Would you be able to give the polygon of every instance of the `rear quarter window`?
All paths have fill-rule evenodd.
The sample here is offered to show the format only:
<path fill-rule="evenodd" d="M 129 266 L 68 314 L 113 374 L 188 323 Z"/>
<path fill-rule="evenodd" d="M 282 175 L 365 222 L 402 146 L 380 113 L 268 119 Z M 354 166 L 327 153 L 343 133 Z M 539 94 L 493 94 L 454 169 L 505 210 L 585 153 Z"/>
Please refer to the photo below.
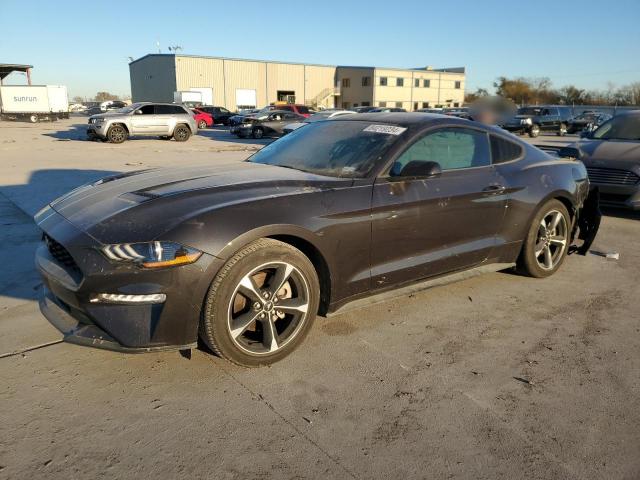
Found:
<path fill-rule="evenodd" d="M 500 137 L 494 135 L 490 135 L 490 142 L 492 159 L 492 163 L 495 164 L 503 163 L 515 160 L 521 157 L 524 152 L 522 147 L 515 143 Z"/>

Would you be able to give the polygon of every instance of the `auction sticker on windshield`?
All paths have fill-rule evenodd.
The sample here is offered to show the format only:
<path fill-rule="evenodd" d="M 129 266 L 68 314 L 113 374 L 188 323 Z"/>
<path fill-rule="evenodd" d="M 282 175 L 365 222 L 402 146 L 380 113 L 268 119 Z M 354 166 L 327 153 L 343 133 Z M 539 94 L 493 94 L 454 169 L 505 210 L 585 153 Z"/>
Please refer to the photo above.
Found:
<path fill-rule="evenodd" d="M 370 125 L 362 131 L 368 132 L 381 133 L 393 135 L 399 135 L 408 129 L 401 127 L 389 125 Z"/>

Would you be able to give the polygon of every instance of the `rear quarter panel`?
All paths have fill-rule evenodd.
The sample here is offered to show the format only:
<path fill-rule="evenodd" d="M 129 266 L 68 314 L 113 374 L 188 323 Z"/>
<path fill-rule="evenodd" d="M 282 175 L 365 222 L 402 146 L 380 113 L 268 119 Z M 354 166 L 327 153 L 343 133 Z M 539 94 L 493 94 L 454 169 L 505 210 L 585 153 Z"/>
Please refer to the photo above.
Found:
<path fill-rule="evenodd" d="M 507 211 L 499 238 L 499 242 L 506 244 L 514 242 L 522 242 L 527 234 L 534 216 L 547 201 L 554 198 L 561 199 L 569 208 L 570 214 L 574 208 L 580 208 L 588 193 L 588 183 L 586 170 L 582 162 L 552 156 L 532 146 L 522 143 L 525 149 L 525 157 L 520 160 L 499 164 L 495 167 L 507 187 L 508 196 Z"/>

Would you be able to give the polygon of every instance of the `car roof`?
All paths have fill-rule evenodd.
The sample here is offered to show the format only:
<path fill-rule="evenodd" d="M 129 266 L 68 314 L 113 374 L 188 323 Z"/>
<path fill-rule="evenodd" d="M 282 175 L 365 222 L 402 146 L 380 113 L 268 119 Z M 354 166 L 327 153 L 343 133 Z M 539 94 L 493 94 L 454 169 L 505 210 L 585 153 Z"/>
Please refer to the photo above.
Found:
<path fill-rule="evenodd" d="M 355 115 L 342 115 L 337 117 L 335 121 L 363 121 L 409 126 L 416 125 L 427 122 L 441 120 L 461 120 L 454 117 L 438 114 L 415 112 L 374 112 L 372 113 L 362 113 Z"/>

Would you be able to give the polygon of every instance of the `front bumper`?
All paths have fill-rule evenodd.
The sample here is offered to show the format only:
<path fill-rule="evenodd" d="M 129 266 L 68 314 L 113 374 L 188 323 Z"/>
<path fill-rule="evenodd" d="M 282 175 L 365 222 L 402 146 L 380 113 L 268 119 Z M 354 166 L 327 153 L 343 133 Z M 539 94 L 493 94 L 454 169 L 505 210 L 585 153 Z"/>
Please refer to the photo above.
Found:
<path fill-rule="evenodd" d="M 105 138 L 106 136 L 106 122 L 96 123 L 88 124 L 87 129 L 87 137 L 92 138 L 98 137 Z"/>
<path fill-rule="evenodd" d="M 640 184 L 629 186 L 619 186 L 608 184 L 602 184 L 592 183 L 592 185 L 597 186 L 600 192 L 600 201 L 601 205 L 636 210 L 640 210 Z"/>
<path fill-rule="evenodd" d="M 141 269 L 133 265 L 113 265 L 97 249 L 103 245 L 78 229 L 49 207 L 45 212 L 37 215 L 36 222 L 49 237 L 55 240 L 57 251 L 44 243 L 37 249 L 35 262 L 44 286 L 40 302 L 41 313 L 63 334 L 65 340 L 73 343 L 126 352 L 138 352 L 190 348 L 196 344 L 202 304 L 211 280 L 223 262 L 212 255 L 204 254 L 193 264 L 154 271 Z M 166 295 L 166 300 L 161 303 L 105 303 L 94 300 L 99 293 L 109 293 L 125 295 L 147 295 L 161 293 Z M 66 253 L 61 262 L 60 249 Z"/>
<path fill-rule="evenodd" d="M 241 124 L 239 125 L 234 126 L 230 129 L 230 133 L 237 134 L 242 134 L 247 135 L 251 134 L 253 129 L 253 125 L 249 124 Z"/>

